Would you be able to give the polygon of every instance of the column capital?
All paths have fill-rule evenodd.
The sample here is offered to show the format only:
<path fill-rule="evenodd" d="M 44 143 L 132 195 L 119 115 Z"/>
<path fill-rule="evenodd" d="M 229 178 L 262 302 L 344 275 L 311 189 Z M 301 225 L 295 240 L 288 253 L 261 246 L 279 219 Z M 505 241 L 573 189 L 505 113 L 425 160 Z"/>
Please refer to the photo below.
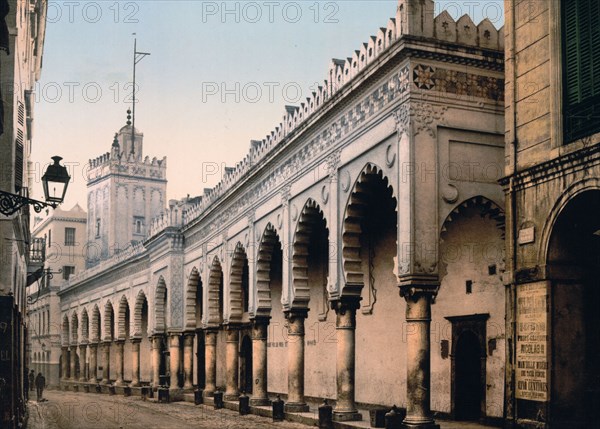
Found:
<path fill-rule="evenodd" d="M 333 300 L 330 303 L 332 310 L 343 315 L 348 311 L 355 311 L 360 308 L 360 302 L 362 298 L 359 296 L 350 296 L 348 297 L 340 297 L 339 299 Z"/>
<path fill-rule="evenodd" d="M 125 344 L 126 340 L 125 338 L 118 338 L 120 339 L 116 339 L 114 342 L 116 345 L 121 346 Z"/>
<path fill-rule="evenodd" d="M 403 285 L 399 286 L 400 290 L 400 296 L 408 301 L 412 301 L 417 302 L 420 298 L 424 297 L 428 298 L 433 302 L 434 302 L 440 288 L 440 284 L 434 285 L 422 285 L 412 284 L 410 285 Z"/>
<path fill-rule="evenodd" d="M 130 341 L 132 344 L 137 343 L 141 343 L 142 339 L 141 337 L 132 337 L 131 336 Z"/>
<path fill-rule="evenodd" d="M 309 309 L 307 308 L 296 308 L 285 311 L 284 312 L 285 319 L 291 321 L 294 319 L 298 319 L 300 318 L 305 319 L 308 317 L 308 313 Z"/>
<path fill-rule="evenodd" d="M 223 325 L 223 329 L 227 331 L 234 331 L 241 330 L 242 328 L 241 324 L 237 323 L 228 323 Z"/>
<path fill-rule="evenodd" d="M 269 324 L 271 319 L 271 316 L 256 316 L 250 319 L 250 320 L 253 325 L 265 324 Z"/>

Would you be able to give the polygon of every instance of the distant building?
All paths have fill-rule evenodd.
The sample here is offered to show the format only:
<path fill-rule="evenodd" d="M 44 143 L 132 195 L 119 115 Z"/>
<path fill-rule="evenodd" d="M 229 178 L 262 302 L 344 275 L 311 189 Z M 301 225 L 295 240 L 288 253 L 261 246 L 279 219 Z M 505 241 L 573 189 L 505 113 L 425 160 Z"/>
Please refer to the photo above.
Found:
<path fill-rule="evenodd" d="M 506 193 L 507 221 L 507 339 L 513 346 L 508 348 L 507 362 L 506 409 L 507 423 L 527 428 L 593 428 L 600 422 L 600 310 L 600 129 L 600 2 L 594 0 L 528 1 L 505 1 L 506 63 L 507 98 L 506 113 L 506 177 L 502 182 Z"/>
<path fill-rule="evenodd" d="M 57 293 L 70 276 L 85 269 L 86 234 L 87 214 L 77 203 L 71 210 L 56 209 L 45 219 L 35 218 L 32 235 L 32 257 L 43 256 L 43 263 L 44 274 L 26 289 L 29 303 L 27 312 L 29 331 L 29 367 L 45 375 L 47 384 L 52 387 L 58 387 L 60 375 L 61 341 L 61 318 L 59 297 Z"/>
<path fill-rule="evenodd" d="M 35 83 L 40 77 L 44 48 L 47 0 L 0 0 L 0 87 L 1 91 L 0 128 L 0 191 L 27 197 L 38 197 L 34 193 L 42 189 L 39 180 L 34 183 L 34 172 L 32 168 L 30 155 L 33 147 L 33 133 L 34 107 L 33 92 Z M 26 358 L 26 281 L 29 261 L 30 225 L 30 206 L 24 206 L 14 214 L 7 216 L 0 214 L 0 325 L 0 380 L 2 385 L 0 399 L 0 428 L 14 428 L 20 426 L 24 417 L 25 405 L 23 387 Z M 4 207 L 11 205 L 4 198 L 0 204 Z"/>

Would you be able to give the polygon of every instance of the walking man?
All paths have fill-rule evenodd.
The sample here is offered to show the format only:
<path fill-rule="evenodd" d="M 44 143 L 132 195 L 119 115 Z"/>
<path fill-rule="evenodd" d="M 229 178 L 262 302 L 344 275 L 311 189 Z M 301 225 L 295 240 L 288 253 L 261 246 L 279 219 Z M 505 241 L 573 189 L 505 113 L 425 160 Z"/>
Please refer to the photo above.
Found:
<path fill-rule="evenodd" d="M 35 383 L 37 396 L 37 400 L 39 403 L 42 399 L 43 390 L 45 386 L 45 378 L 42 374 L 40 371 L 35 379 Z"/>

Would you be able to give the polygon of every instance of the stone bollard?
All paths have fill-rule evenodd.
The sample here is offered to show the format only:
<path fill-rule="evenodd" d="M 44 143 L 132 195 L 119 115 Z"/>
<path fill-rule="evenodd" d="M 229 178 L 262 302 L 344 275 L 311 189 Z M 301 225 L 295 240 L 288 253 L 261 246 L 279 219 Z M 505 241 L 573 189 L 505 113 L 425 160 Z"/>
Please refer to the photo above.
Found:
<path fill-rule="evenodd" d="M 144 387 L 141 387 L 141 396 L 143 401 L 146 401 L 149 395 L 149 390 L 152 389 L 146 386 L 142 386 Z"/>
<path fill-rule="evenodd" d="M 323 404 L 318 408 L 319 422 L 319 429 L 333 429 L 333 422 L 332 417 L 333 409 L 331 405 L 329 405 L 327 399 L 325 399 Z"/>
<path fill-rule="evenodd" d="M 124 396 L 127 397 L 131 396 L 132 392 L 132 388 L 128 386 L 125 386 L 124 389 Z"/>
<path fill-rule="evenodd" d="M 385 424 L 385 419 L 386 413 L 391 410 L 388 408 L 374 408 L 369 411 L 370 417 L 370 423 L 371 427 L 382 428 L 386 427 Z"/>
<path fill-rule="evenodd" d="M 102 391 L 101 385 L 99 384 L 100 383 L 96 384 L 95 388 L 95 392 L 97 393 L 101 393 Z"/>
<path fill-rule="evenodd" d="M 213 400 L 214 402 L 214 408 L 215 410 L 224 408 L 223 396 L 223 392 L 217 390 L 217 391 L 214 392 Z"/>
<path fill-rule="evenodd" d="M 274 422 L 279 421 L 283 421 L 285 417 L 284 408 L 284 402 L 281 400 L 280 395 L 277 395 L 277 399 L 272 403 L 272 417 Z"/>
<path fill-rule="evenodd" d="M 395 404 L 390 411 L 385 414 L 385 429 L 401 429 L 401 423 L 403 419 L 403 414 L 398 409 Z"/>
<path fill-rule="evenodd" d="M 202 404 L 203 400 L 203 390 L 201 389 L 196 389 L 194 392 L 194 401 L 195 405 L 199 405 Z"/>
<path fill-rule="evenodd" d="M 239 415 L 245 415 L 250 414 L 250 409 L 249 402 L 250 398 L 244 393 L 246 392 L 242 392 L 242 393 L 239 397 Z"/>
<path fill-rule="evenodd" d="M 114 385 L 109 385 L 109 395 L 111 395 L 111 396 L 116 394 L 116 390 Z"/>
<path fill-rule="evenodd" d="M 170 401 L 169 389 L 170 388 L 161 386 L 157 388 L 158 398 L 158 402 L 161 403 L 169 403 Z"/>

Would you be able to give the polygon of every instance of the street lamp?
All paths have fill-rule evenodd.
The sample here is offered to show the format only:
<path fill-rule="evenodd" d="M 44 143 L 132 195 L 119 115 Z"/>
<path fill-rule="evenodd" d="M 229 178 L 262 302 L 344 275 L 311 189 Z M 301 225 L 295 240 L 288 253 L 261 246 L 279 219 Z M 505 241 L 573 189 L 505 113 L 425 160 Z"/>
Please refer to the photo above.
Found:
<path fill-rule="evenodd" d="M 13 194 L 0 190 L 0 213 L 6 216 L 12 215 L 22 207 L 28 204 L 33 206 L 35 212 L 39 213 L 45 207 L 50 206 L 54 208 L 63 202 L 70 179 L 67 169 L 58 163 L 63 159 L 59 156 L 52 157 L 54 164 L 49 165 L 42 179 L 45 199 L 45 202 L 40 201 L 27 198 L 20 195 Z"/>

